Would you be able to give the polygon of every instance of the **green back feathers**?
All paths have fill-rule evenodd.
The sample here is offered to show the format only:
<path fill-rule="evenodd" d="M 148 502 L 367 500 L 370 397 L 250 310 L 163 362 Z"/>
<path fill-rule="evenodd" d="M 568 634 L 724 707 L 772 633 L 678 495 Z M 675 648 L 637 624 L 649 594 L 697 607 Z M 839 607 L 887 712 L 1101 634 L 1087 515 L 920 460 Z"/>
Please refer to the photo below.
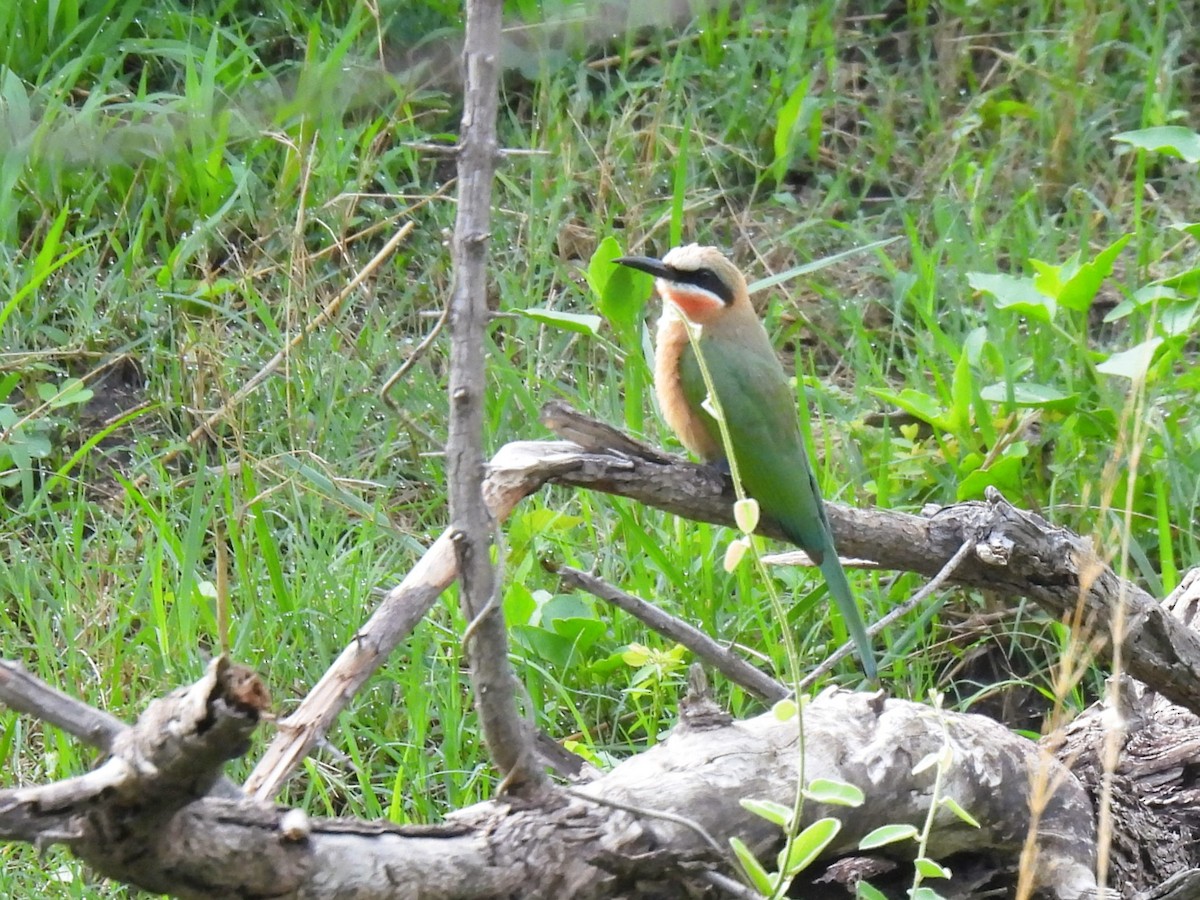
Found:
<path fill-rule="evenodd" d="M 748 346 L 745 341 L 710 339 L 704 334 L 700 346 L 711 375 L 731 436 L 738 469 L 746 492 L 757 500 L 763 512 L 779 523 L 787 535 L 819 564 L 832 545 L 820 498 L 815 488 L 796 417 L 795 397 L 764 333 L 761 346 Z M 701 406 L 707 392 L 693 350 L 688 346 L 681 357 L 681 382 L 689 405 L 701 415 L 710 434 L 718 444 L 722 441 L 717 423 Z"/>

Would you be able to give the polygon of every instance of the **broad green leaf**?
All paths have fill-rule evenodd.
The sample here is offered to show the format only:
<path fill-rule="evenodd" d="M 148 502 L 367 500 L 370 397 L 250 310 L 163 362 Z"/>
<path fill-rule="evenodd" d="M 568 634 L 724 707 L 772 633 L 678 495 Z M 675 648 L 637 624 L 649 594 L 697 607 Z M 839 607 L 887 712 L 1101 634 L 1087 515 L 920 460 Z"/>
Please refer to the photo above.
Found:
<path fill-rule="evenodd" d="M 863 837 L 859 842 L 858 849 L 863 850 L 869 850 L 906 840 L 917 840 L 920 833 L 916 827 L 910 824 L 891 824 L 876 828 Z"/>
<path fill-rule="evenodd" d="M 1038 119 L 1038 112 L 1036 108 L 1029 104 L 1016 100 L 987 98 L 980 106 L 979 113 L 984 123 L 991 126 L 996 125 L 1001 119 L 1016 117 L 1030 119 Z"/>
<path fill-rule="evenodd" d="M 980 363 L 984 348 L 987 343 L 987 326 L 979 326 L 968 333 L 963 342 L 963 351 L 970 364 L 976 365 Z"/>
<path fill-rule="evenodd" d="M 886 389 L 870 388 L 870 392 L 941 431 L 946 432 L 952 431 L 952 421 L 944 414 L 940 405 L 936 399 L 913 389 L 907 387 L 898 393 Z"/>
<path fill-rule="evenodd" d="M 781 852 L 779 856 L 779 869 L 785 876 L 790 877 L 805 869 L 815 861 L 836 836 L 842 827 L 840 820 L 830 817 L 825 817 L 814 822 L 796 835 L 790 847 Z"/>
<path fill-rule="evenodd" d="M 537 623 L 549 628 L 552 623 L 561 618 L 578 618 L 599 620 L 589 602 L 578 594 L 550 594 L 546 592 L 538 591 L 533 595 L 539 602 Z"/>
<path fill-rule="evenodd" d="M 934 860 L 927 857 L 918 857 L 914 862 L 914 867 L 923 877 L 934 878 L 951 878 L 951 873 L 948 868 L 942 866 Z"/>
<path fill-rule="evenodd" d="M 932 889 L 924 886 L 921 886 L 910 892 L 909 896 L 909 900 L 946 900 L 941 895 Z"/>
<path fill-rule="evenodd" d="M 519 583 L 510 583 L 504 593 L 503 608 L 506 623 L 510 626 L 521 625 L 529 623 L 537 608 L 537 604 L 528 588 Z"/>
<path fill-rule="evenodd" d="M 596 618 L 566 617 L 560 617 L 554 619 L 550 624 L 554 631 L 561 636 L 572 641 L 577 652 L 581 653 L 592 646 L 607 633 L 608 627 L 606 623 Z"/>
<path fill-rule="evenodd" d="M 980 823 L 960 806 L 952 797 L 946 796 L 940 799 L 940 804 L 948 809 L 964 822 L 974 828 L 981 828 Z"/>
<path fill-rule="evenodd" d="M 887 896 L 875 888 L 865 881 L 859 881 L 856 886 L 856 897 L 860 900 L 888 900 Z"/>
<path fill-rule="evenodd" d="M 509 629 L 515 640 L 538 659 L 540 663 L 544 663 L 557 671 L 566 670 L 570 665 L 575 649 L 574 642 L 546 628 L 532 625 L 518 624 Z"/>
<path fill-rule="evenodd" d="M 787 829 L 792 818 L 793 808 L 770 800 L 764 800 L 744 798 L 739 801 L 743 808 L 760 817 L 777 825 L 783 829 Z"/>
<path fill-rule="evenodd" d="M 1111 275 L 1116 258 L 1132 238 L 1132 234 L 1126 234 L 1098 253 L 1092 261 L 1072 267 L 1076 270 L 1071 272 L 1056 295 L 1057 301 L 1061 306 L 1078 311 L 1085 311 L 1089 309 L 1103 281 Z"/>
<path fill-rule="evenodd" d="M 582 314 L 558 311 L 539 308 L 514 310 L 519 314 L 532 320 L 568 331 L 596 336 L 603 320 L 600 316 L 592 314 Z"/>
<path fill-rule="evenodd" d="M 601 313 L 618 331 L 629 332 L 636 324 L 653 285 L 653 278 L 645 273 L 615 264 L 614 260 L 623 255 L 619 242 L 611 235 L 601 241 L 589 261 L 586 277 Z"/>
<path fill-rule="evenodd" d="M 1114 353 L 1105 361 L 1097 365 L 1096 370 L 1104 374 L 1121 376 L 1135 381 L 1144 378 L 1149 369 L 1156 351 L 1163 344 L 1163 339 L 1155 337 L 1142 342 L 1127 350 Z"/>
<path fill-rule="evenodd" d="M 773 880 L 746 845 L 738 837 L 730 838 L 730 844 L 744 871 L 760 893 L 768 896 L 774 894 L 774 885 Z"/>
<path fill-rule="evenodd" d="M 85 387 L 83 380 L 76 378 L 71 378 L 57 386 L 46 383 L 39 383 L 36 387 L 36 391 L 40 399 L 49 405 L 50 409 L 58 409 L 71 405 L 85 403 L 92 398 L 94 392 L 90 389 Z"/>
<path fill-rule="evenodd" d="M 20 383 L 21 375 L 19 372 L 12 372 L 7 375 L 0 376 L 0 403 L 7 399 L 14 388 Z M 0 427 L 4 427 L 1 422 Z"/>
<path fill-rule="evenodd" d="M 616 238 L 610 235 L 602 240 L 596 248 L 589 262 L 585 275 L 587 281 L 595 297 L 600 298 L 603 294 L 604 289 L 612 275 L 619 267 L 615 265 L 613 261 L 623 255 L 620 245 Z"/>
<path fill-rule="evenodd" d="M 653 289 L 653 278 L 649 274 L 626 267 L 614 265 L 614 270 L 605 287 L 600 299 L 600 310 L 618 330 L 627 331 L 632 330 L 639 322 L 646 303 Z"/>
<path fill-rule="evenodd" d="M 1124 132 L 1114 135 L 1113 140 L 1144 150 L 1163 153 L 1181 158 L 1190 164 L 1200 162 L 1200 134 L 1190 129 L 1180 126 L 1157 126 L 1148 128 Z"/>
<path fill-rule="evenodd" d="M 18 452 L 23 452 L 29 459 L 44 459 L 52 454 L 52 445 L 43 428 L 26 426 L 19 429 L 8 436 L 8 451 L 16 458 Z"/>
<path fill-rule="evenodd" d="M 1160 325 L 1164 334 L 1173 337 L 1189 333 L 1196 319 L 1200 302 L 1193 302 L 1189 304 L 1173 304 L 1162 311 Z"/>
<path fill-rule="evenodd" d="M 621 657 L 625 664 L 631 667 L 639 667 L 648 664 L 652 657 L 652 651 L 644 645 L 633 643 L 626 650 L 622 652 Z"/>
<path fill-rule="evenodd" d="M 788 721 L 796 717 L 800 711 L 795 700 L 791 698 L 786 698 L 775 703 L 772 708 L 772 712 L 778 721 Z"/>
<path fill-rule="evenodd" d="M 1073 410 L 1078 402 L 1079 394 L 1067 394 L 1052 386 L 1027 382 L 1021 382 L 1011 385 L 1012 404 L 1017 407 L 1042 408 L 1065 411 Z M 1009 403 L 1009 386 L 1003 383 L 996 383 L 982 388 L 980 394 L 984 400 L 997 403 Z"/>
<path fill-rule="evenodd" d="M 1136 310 L 1150 305 L 1157 301 L 1172 301 L 1180 299 L 1180 294 L 1171 288 L 1161 284 L 1153 284 L 1142 287 L 1130 297 L 1122 301 L 1104 317 L 1103 322 L 1110 323 L 1126 317 Z"/>
<path fill-rule="evenodd" d="M 816 802 L 851 807 L 861 806 L 865 799 L 864 793 L 856 785 L 830 779 L 819 778 L 812 780 L 803 792 L 805 797 Z"/>
<path fill-rule="evenodd" d="M 1056 311 L 1056 302 L 1054 298 L 1039 291 L 1032 278 L 995 273 L 971 272 L 967 274 L 968 284 L 975 290 L 992 295 L 997 309 L 1010 309 L 1044 321 L 1051 321 Z"/>

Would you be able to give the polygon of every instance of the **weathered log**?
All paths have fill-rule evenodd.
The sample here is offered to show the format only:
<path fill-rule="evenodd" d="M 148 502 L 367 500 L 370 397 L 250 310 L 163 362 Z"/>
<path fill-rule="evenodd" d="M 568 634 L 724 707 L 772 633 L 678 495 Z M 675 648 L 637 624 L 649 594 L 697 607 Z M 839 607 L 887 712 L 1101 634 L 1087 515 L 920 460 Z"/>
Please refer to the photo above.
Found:
<path fill-rule="evenodd" d="M 518 896 L 529 898 L 668 898 L 723 894 L 711 885 L 713 870 L 730 877 L 728 840 L 737 836 L 765 857 L 781 848 L 782 830 L 741 807 L 742 798 L 762 798 L 788 804 L 795 795 L 801 759 L 804 779 L 830 778 L 858 785 L 867 799 L 857 808 L 805 803 L 803 822 L 830 814 L 843 826 L 830 854 L 850 851 L 864 834 L 883 822 L 921 826 L 938 798 L 951 797 L 981 821 L 977 830 L 941 805 L 933 817 L 926 855 L 938 858 L 966 850 L 1016 859 L 1026 835 L 1032 771 L 1047 767 L 1058 787 L 1039 824 L 1039 882 L 1046 896 L 1067 900 L 1087 896 L 1094 883 L 1093 815 L 1085 794 L 1069 773 L 1027 741 L 984 717 L 935 710 L 921 704 L 832 689 L 805 706 L 802 752 L 797 721 L 769 714 L 734 722 L 701 696 L 685 704 L 683 722 L 665 741 L 546 806 L 504 799 L 482 803 L 454 814 L 446 826 L 409 828 L 344 820 L 322 820 L 255 802 L 195 796 L 218 778 L 222 761 L 244 751 L 263 696 L 252 678 L 219 660 L 197 684 L 160 700 L 113 742 L 113 755 L 93 773 L 53 785 L 0 793 L 0 833 L 5 839 L 64 843 L 99 872 L 123 882 L 193 900 L 272 898 L 467 898 Z M 916 761 L 944 754 L 948 761 L 935 797 L 936 766 L 913 772 Z M 915 843 L 890 847 L 899 860 L 913 857 Z"/>

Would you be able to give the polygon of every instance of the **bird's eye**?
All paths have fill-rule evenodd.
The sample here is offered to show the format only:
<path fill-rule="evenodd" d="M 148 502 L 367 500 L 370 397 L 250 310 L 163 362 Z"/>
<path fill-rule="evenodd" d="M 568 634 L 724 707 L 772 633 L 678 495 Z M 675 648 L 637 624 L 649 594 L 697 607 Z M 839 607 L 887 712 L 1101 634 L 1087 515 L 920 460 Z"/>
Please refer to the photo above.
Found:
<path fill-rule="evenodd" d="M 719 298 L 727 305 L 733 302 L 733 296 L 731 288 L 714 272 L 706 267 L 694 270 L 680 273 L 680 280 L 707 291 Z"/>

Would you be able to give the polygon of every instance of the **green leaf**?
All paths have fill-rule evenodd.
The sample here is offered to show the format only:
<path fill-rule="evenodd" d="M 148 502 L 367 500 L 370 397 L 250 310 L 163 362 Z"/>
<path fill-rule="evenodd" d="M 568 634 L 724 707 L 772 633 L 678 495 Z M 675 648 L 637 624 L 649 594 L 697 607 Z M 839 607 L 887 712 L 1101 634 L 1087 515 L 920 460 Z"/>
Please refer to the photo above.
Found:
<path fill-rule="evenodd" d="M 805 104 L 809 98 L 812 75 L 805 78 L 793 89 L 776 115 L 775 127 L 773 141 L 774 157 L 772 169 L 776 185 L 781 185 L 791 164 L 795 135 L 805 123 L 802 114 L 808 106 L 811 117 L 811 104 Z"/>
<path fill-rule="evenodd" d="M 592 314 L 582 314 L 558 311 L 541 308 L 522 309 L 515 310 L 518 314 L 535 321 L 572 332 L 596 336 L 603 320 L 600 316 Z"/>
<path fill-rule="evenodd" d="M 830 779 L 818 778 L 812 780 L 803 792 L 805 797 L 816 802 L 851 807 L 861 806 L 865 799 L 864 793 L 856 785 Z"/>
<path fill-rule="evenodd" d="M 614 266 L 615 270 L 607 283 L 600 301 L 600 310 L 615 327 L 624 332 L 630 332 L 639 322 L 645 305 L 653 289 L 653 278 L 648 274 L 623 266 Z"/>
<path fill-rule="evenodd" d="M 559 617 L 552 621 L 551 626 L 557 634 L 572 641 L 577 652 L 582 653 L 592 646 L 607 633 L 608 627 L 606 623 L 596 618 L 570 617 Z"/>
<path fill-rule="evenodd" d="M 1173 337 L 1188 334 L 1196 320 L 1200 301 L 1187 304 L 1173 304 L 1162 311 L 1160 322 L 1160 326 L 1164 334 Z"/>
<path fill-rule="evenodd" d="M 623 255 L 621 248 L 615 237 L 609 236 L 602 240 L 590 259 L 586 273 L 586 278 L 596 299 L 601 314 L 620 332 L 627 333 L 637 324 L 643 308 L 653 288 L 653 278 L 646 273 L 615 264 L 614 260 Z"/>
<path fill-rule="evenodd" d="M 623 255 L 620 245 L 616 238 L 610 235 L 602 240 L 598 245 L 589 261 L 585 276 L 594 296 L 598 299 L 603 295 L 604 289 L 612 275 L 618 268 L 613 261 Z"/>
<path fill-rule="evenodd" d="M 1128 378 L 1135 381 L 1144 378 L 1149 369 L 1157 350 L 1163 343 L 1163 339 L 1155 337 L 1142 342 L 1127 350 L 1114 353 L 1105 361 L 1097 365 L 1097 372 Z"/>
<path fill-rule="evenodd" d="M 909 896 L 910 900 L 946 900 L 942 896 L 932 889 L 924 886 L 921 886 L 910 892 Z"/>
<path fill-rule="evenodd" d="M 1125 318 L 1136 310 L 1151 305 L 1157 301 L 1174 301 L 1180 299 L 1180 294 L 1171 288 L 1161 284 L 1153 284 L 1142 287 L 1130 297 L 1122 301 L 1105 315 L 1103 322 L 1107 324 Z"/>
<path fill-rule="evenodd" d="M 788 721 L 794 718 L 798 715 L 799 709 L 795 700 L 791 698 L 785 698 L 775 703 L 772 708 L 772 712 L 776 719 L 780 721 Z"/>
<path fill-rule="evenodd" d="M 825 817 L 814 822 L 798 834 L 794 839 L 790 847 L 781 852 L 779 858 L 779 871 L 789 878 L 805 869 L 815 861 L 841 830 L 841 821 L 831 817 Z"/>
<path fill-rule="evenodd" d="M 1016 407 L 1039 408 L 1067 411 L 1074 409 L 1080 397 L 1077 393 L 1068 394 L 1051 386 L 1028 382 L 1019 382 L 1011 386 L 1011 404 Z M 1002 382 L 986 386 L 980 392 L 981 397 L 986 401 L 998 403 L 1009 403 L 1009 386 Z"/>
<path fill-rule="evenodd" d="M 951 433 L 958 435 L 967 433 L 970 427 L 973 390 L 973 376 L 967 350 L 964 346 L 956 364 L 951 383 L 951 399 L 952 403 L 950 429 Z"/>
<path fill-rule="evenodd" d="M 653 656 L 652 651 L 644 645 L 633 643 L 626 650 L 621 653 L 621 658 L 626 665 L 635 668 L 647 665 L 651 660 Z"/>
<path fill-rule="evenodd" d="M 44 459 L 52 454 L 52 444 L 46 434 L 45 427 L 33 427 L 34 422 L 8 435 L 8 449 L 15 459 L 18 453 L 22 453 L 29 459 Z"/>
<path fill-rule="evenodd" d="M 977 828 L 981 828 L 980 823 L 960 806 L 952 797 L 946 796 L 940 799 L 940 804 L 952 812 L 961 820 L 972 827 Z"/>
<path fill-rule="evenodd" d="M 1176 230 L 1182 231 L 1194 238 L 1200 239 L 1200 221 L 1193 223 L 1174 223 L 1170 226 Z"/>
<path fill-rule="evenodd" d="M 1035 285 L 1034 279 L 997 273 L 969 272 L 967 276 L 968 282 L 972 289 L 992 295 L 997 309 L 1010 309 L 1043 321 L 1051 321 L 1056 311 L 1056 302 L 1053 297 L 1042 293 Z"/>
<path fill-rule="evenodd" d="M 914 866 L 917 872 L 924 877 L 933 878 L 951 878 L 951 873 L 949 869 L 942 866 L 934 860 L 927 857 L 918 857 L 914 862 Z"/>
<path fill-rule="evenodd" d="M 916 827 L 910 824 L 891 824 L 876 828 L 863 837 L 859 842 L 858 849 L 863 850 L 869 850 L 906 840 L 917 840 L 920 833 Z"/>
<path fill-rule="evenodd" d="M 58 386 L 40 382 L 36 387 L 36 391 L 40 399 L 52 409 L 62 408 L 70 405 L 86 403 L 94 394 L 92 390 L 85 387 L 83 380 L 72 377 Z"/>
<path fill-rule="evenodd" d="M 1009 495 L 1021 488 L 1021 475 L 1023 468 L 1023 458 L 1028 454 L 1028 445 L 1024 442 L 1016 442 L 1007 449 L 1001 459 L 995 461 L 985 469 L 976 469 L 961 479 L 956 491 L 956 497 L 959 502 L 970 499 L 978 499 L 983 497 L 988 487 L 994 487 Z"/>
<path fill-rule="evenodd" d="M 532 618 L 537 608 L 537 603 L 528 588 L 519 583 L 510 583 L 504 592 L 503 609 L 506 623 L 510 626 L 528 624 Z"/>
<path fill-rule="evenodd" d="M 1071 272 L 1057 293 L 1057 302 L 1064 307 L 1077 311 L 1085 311 L 1089 309 L 1103 281 L 1111 275 L 1116 258 L 1132 238 L 1132 234 L 1126 234 L 1098 253 L 1092 261 L 1076 267 L 1076 263 L 1072 262 L 1070 267 L 1076 271 Z M 1067 264 L 1062 269 L 1067 271 Z"/>
<path fill-rule="evenodd" d="M 946 432 L 952 431 L 952 422 L 944 413 L 937 399 L 907 387 L 898 393 L 885 389 L 869 388 L 870 392 L 941 431 Z"/>
<path fill-rule="evenodd" d="M 540 663 L 545 663 L 557 671 L 569 668 L 575 649 L 574 642 L 546 628 L 530 625 L 515 625 L 509 630 L 515 640 L 537 658 Z"/>
<path fill-rule="evenodd" d="M 856 886 L 856 897 L 862 900 L 888 900 L 887 896 L 875 888 L 865 881 L 859 881 Z"/>
<path fill-rule="evenodd" d="M 760 893 L 768 896 L 774 894 L 774 885 L 773 880 L 746 845 L 738 837 L 730 838 L 730 844 L 743 870 Z"/>
<path fill-rule="evenodd" d="M 739 801 L 743 808 L 764 819 L 773 823 L 786 830 L 792 818 L 793 808 L 770 800 L 764 800 L 744 798 Z"/>
<path fill-rule="evenodd" d="M 1158 152 L 1178 157 L 1189 163 L 1200 163 L 1200 134 L 1182 126 L 1157 126 L 1148 128 L 1119 133 L 1113 137 L 1114 141 L 1125 143 L 1133 147 L 1153 152 Z"/>

